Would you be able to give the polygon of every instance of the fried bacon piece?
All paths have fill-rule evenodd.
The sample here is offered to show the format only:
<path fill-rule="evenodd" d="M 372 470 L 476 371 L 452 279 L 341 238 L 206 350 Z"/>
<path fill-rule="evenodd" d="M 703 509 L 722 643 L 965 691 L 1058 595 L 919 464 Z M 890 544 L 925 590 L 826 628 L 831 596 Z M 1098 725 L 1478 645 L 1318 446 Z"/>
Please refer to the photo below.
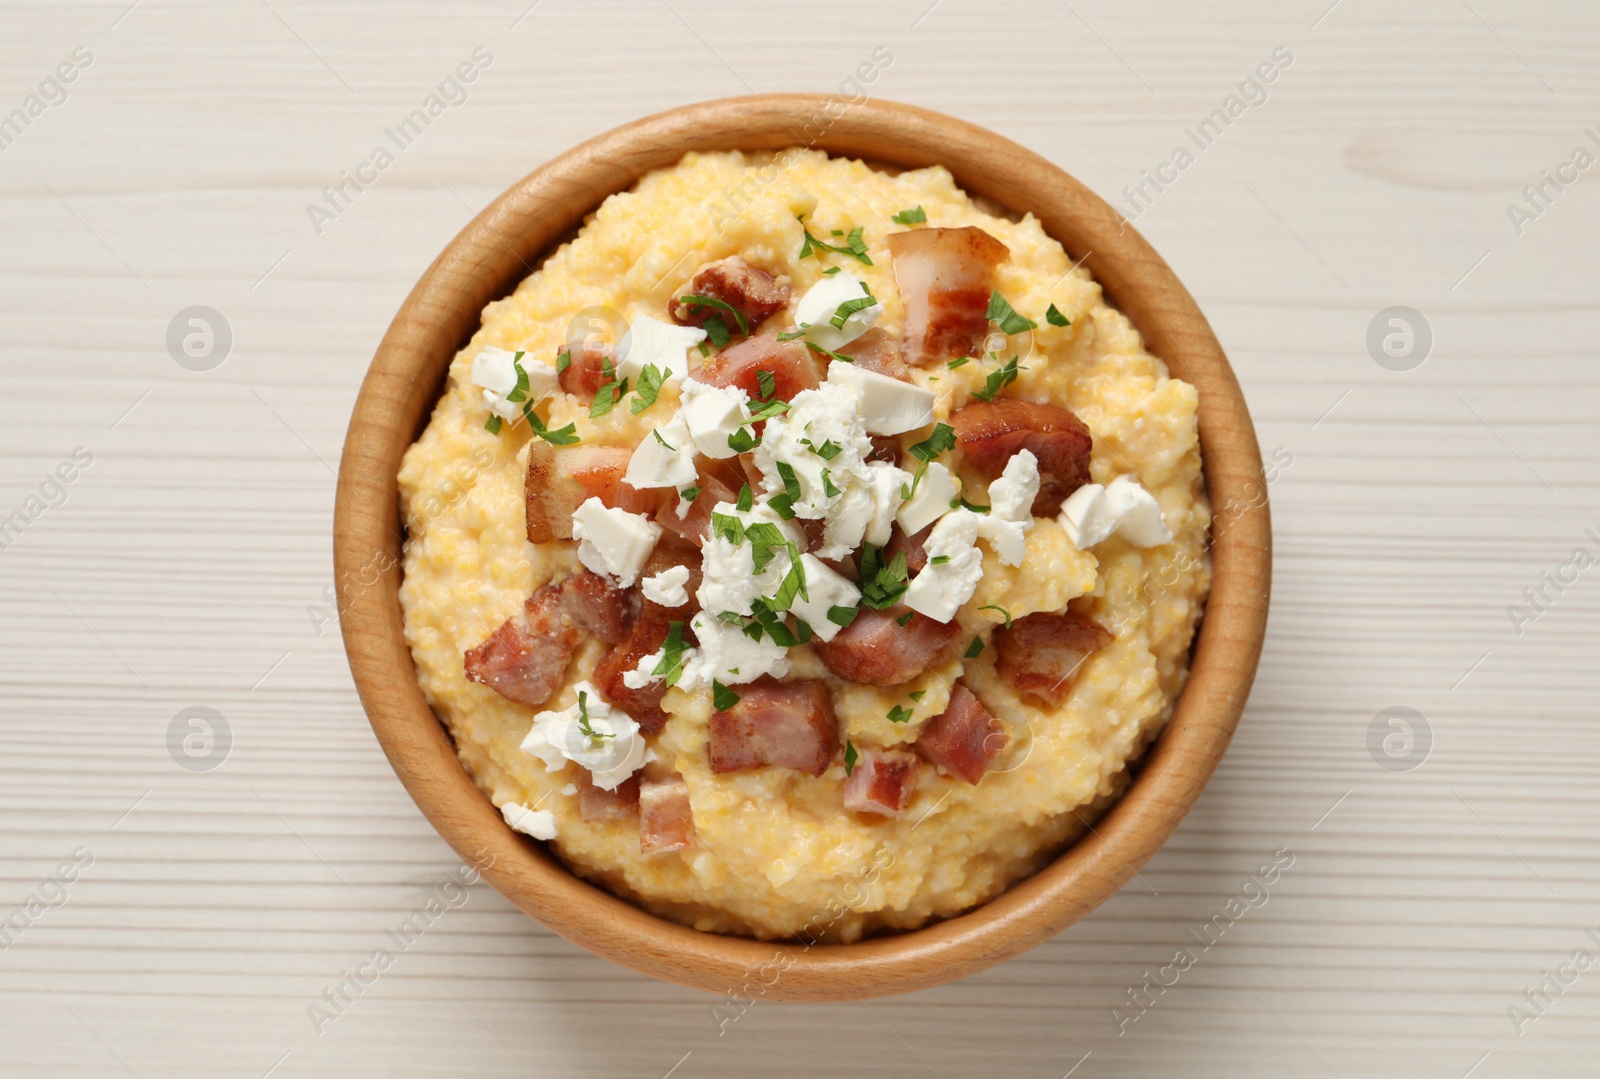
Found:
<path fill-rule="evenodd" d="M 853 621 L 831 641 L 814 643 L 817 654 L 830 671 L 846 681 L 878 685 L 893 685 L 905 682 L 947 659 L 962 630 L 957 622 L 942 623 L 899 606 L 882 611 L 863 606 Z M 904 627 L 897 621 L 908 614 L 910 618 Z"/>
<path fill-rule="evenodd" d="M 636 489 L 622 481 L 632 452 L 624 448 L 603 446 L 577 446 L 557 448 L 537 437 L 530 442 L 525 483 L 525 517 L 527 537 L 533 544 L 572 538 L 572 513 L 590 497 L 598 497 L 606 506 L 645 514 L 654 513 L 663 500 L 661 491 Z"/>
<path fill-rule="evenodd" d="M 720 300 L 737 310 L 752 330 L 766 318 L 788 305 L 790 288 L 778 284 L 771 275 L 750 265 L 739 257 L 729 257 L 707 264 L 695 275 L 685 293 Z M 671 307 L 671 317 L 680 324 L 700 326 L 713 317 L 720 317 L 731 332 L 738 332 L 736 321 L 724 310 L 715 306 L 685 304 L 675 301 Z"/>
<path fill-rule="evenodd" d="M 913 754 L 898 750 L 864 749 L 844 785 L 843 801 L 846 808 L 858 812 L 871 813 L 886 817 L 893 817 L 906 807 L 914 790 L 918 761 Z"/>
<path fill-rule="evenodd" d="M 622 631 L 633 615 L 631 594 L 614 588 L 592 573 L 584 572 L 536 590 L 523 607 L 480 644 L 463 654 L 466 678 L 489 687 L 507 699 L 534 707 L 544 704 L 562 684 L 564 670 L 585 631 L 609 642 L 621 639 Z"/>
<path fill-rule="evenodd" d="M 1007 629 L 996 630 L 997 669 L 1019 692 L 1051 706 L 1060 706 L 1070 694 L 1077 671 L 1088 656 L 1110 644 L 1115 638 L 1113 634 L 1087 618 L 1070 613 L 1036 613 L 1017 620 Z"/>
<path fill-rule="evenodd" d="M 559 351 L 570 355 L 570 361 L 558 376 L 559 385 L 565 392 L 584 398 L 592 398 L 605 383 L 615 381 L 615 358 L 612 347 L 602 345 L 592 348 L 584 341 L 570 341 Z"/>
<path fill-rule="evenodd" d="M 582 819 L 587 822 L 603 822 L 629 819 L 639 814 L 640 792 L 640 777 L 636 774 L 625 780 L 614 790 L 609 791 L 596 786 L 590 779 L 588 773 L 584 772 L 578 782 L 579 790 L 579 806 Z"/>
<path fill-rule="evenodd" d="M 968 462 L 990 480 L 999 476 L 1012 456 L 1025 448 L 1037 458 L 1041 485 L 1032 507 L 1033 516 L 1054 516 L 1067 496 L 1090 481 L 1089 463 L 1093 440 L 1088 428 L 1074 413 L 1063 407 L 1011 399 L 999 399 L 989 402 L 973 402 L 956 411 L 949 419 Z"/>
<path fill-rule="evenodd" d="M 767 370 L 773 374 L 774 397 L 788 401 L 802 390 L 816 388 L 820 383 L 817 363 L 808 349 L 798 341 L 780 342 L 772 334 L 752 337 L 732 346 L 708 360 L 690 375 L 698 381 L 720 387 L 736 386 L 744 390 L 754 402 L 768 398 L 761 390 L 758 371 Z"/>
<path fill-rule="evenodd" d="M 682 619 L 653 604 L 646 604 L 632 625 L 626 638 L 616 647 L 606 652 L 595 665 L 592 681 L 607 701 L 632 717 L 646 734 L 658 734 L 669 718 L 660 704 L 668 688 L 663 680 L 652 681 L 640 688 L 628 687 L 624 679 L 626 673 L 636 668 L 643 658 L 660 650 L 670 631 L 670 622 Z"/>
<path fill-rule="evenodd" d="M 645 779 L 639 785 L 640 854 L 652 854 L 686 849 L 694 844 L 695 832 L 687 784 L 680 775 L 674 774 L 665 779 Z"/>
<path fill-rule="evenodd" d="M 710 460 L 702 458 L 699 462 L 698 494 L 682 519 L 677 514 L 677 507 L 680 500 L 676 492 L 668 492 L 671 497 L 664 499 L 655 516 L 656 523 L 696 547 L 702 547 L 708 534 L 711 517 L 715 506 L 720 503 L 737 501 L 739 486 L 743 484 L 742 473 L 725 467 L 732 462 Z"/>
<path fill-rule="evenodd" d="M 893 260 L 895 277 L 905 303 L 904 360 L 919 367 L 963 357 L 980 355 L 988 329 L 987 309 L 992 289 L 994 269 L 1009 257 L 1008 247 L 976 226 L 959 228 L 922 228 L 891 234 L 886 238 Z"/>
<path fill-rule="evenodd" d="M 883 551 L 883 558 L 887 561 L 892 561 L 896 554 L 904 553 L 907 566 L 912 573 L 919 573 L 926 566 L 928 557 L 924 545 L 934 526 L 930 524 L 915 534 L 907 535 L 899 525 L 893 526 L 890 540 Z"/>
<path fill-rule="evenodd" d="M 924 725 L 913 748 L 925 758 L 971 784 L 977 785 L 990 765 L 1009 746 L 1009 736 L 1003 724 L 991 714 L 965 685 L 958 683 L 953 687 L 947 710 Z"/>
<path fill-rule="evenodd" d="M 856 367 L 910 383 L 910 368 L 902 358 L 900 342 L 881 328 L 872 328 L 842 349 L 841 353 L 849 356 Z"/>
<path fill-rule="evenodd" d="M 767 675 L 755 681 L 735 688 L 740 699 L 726 711 L 713 712 L 709 727 L 709 757 L 712 771 L 719 774 L 747 770 L 765 765 L 788 768 L 816 776 L 827 770 L 837 747 L 837 723 L 826 684 L 820 681 L 781 682 Z"/>

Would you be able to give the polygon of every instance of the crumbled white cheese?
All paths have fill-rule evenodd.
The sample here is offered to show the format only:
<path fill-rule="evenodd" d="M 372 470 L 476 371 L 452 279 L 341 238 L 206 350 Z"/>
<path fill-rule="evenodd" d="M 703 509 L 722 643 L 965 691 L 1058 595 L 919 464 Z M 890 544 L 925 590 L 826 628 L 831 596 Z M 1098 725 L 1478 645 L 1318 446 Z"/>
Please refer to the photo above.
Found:
<path fill-rule="evenodd" d="M 688 374 L 687 350 L 699 344 L 707 338 L 706 331 L 698 327 L 676 325 L 662 322 L 643 314 L 634 314 L 629 321 L 629 329 L 618 344 L 617 378 L 636 381 L 646 365 L 653 365 L 664 371 L 666 383 L 682 379 Z"/>
<path fill-rule="evenodd" d="M 690 569 L 686 566 L 679 565 L 670 567 L 657 574 L 644 579 L 641 586 L 644 598 L 665 607 L 672 608 L 683 606 L 688 603 L 688 596 L 684 587 L 690 576 Z"/>
<path fill-rule="evenodd" d="M 858 407 L 868 433 L 878 435 L 900 434 L 932 424 L 935 396 L 932 392 L 901 380 L 846 363 L 833 362 L 829 366 L 827 378 L 828 383 L 846 388 L 859 399 Z"/>
<path fill-rule="evenodd" d="M 860 592 L 854 584 L 810 553 L 801 555 L 801 564 L 806 577 L 808 599 L 796 597 L 791 606 L 791 612 L 811 626 L 816 637 L 823 641 L 829 641 L 841 631 L 842 627 L 827 617 L 831 607 L 854 607 L 860 603 Z"/>
<path fill-rule="evenodd" d="M 522 417 L 522 405 L 505 400 L 518 386 L 518 369 L 522 371 L 528 379 L 527 403 L 531 406 L 557 390 L 558 384 L 557 372 L 550 365 L 529 360 L 524 352 L 515 353 L 491 345 L 482 349 L 473 360 L 470 377 L 473 384 L 483 389 L 484 401 L 492 414 L 513 422 Z"/>
<path fill-rule="evenodd" d="M 550 840 L 557 837 L 557 829 L 554 814 L 548 810 L 535 810 L 516 802 L 506 802 L 501 807 L 503 819 L 513 829 L 540 840 Z"/>
<path fill-rule="evenodd" d="M 912 473 L 886 462 L 870 462 L 865 466 L 866 480 L 865 486 L 872 499 L 872 510 L 864 532 L 866 542 L 880 547 L 888 543 L 897 512 L 904 502 L 903 491 L 908 489 L 913 477 Z"/>
<path fill-rule="evenodd" d="M 948 511 L 959 490 L 955 480 L 946 466 L 937 462 L 930 462 L 919 480 L 915 480 L 915 488 L 911 498 L 902 504 L 897 513 L 897 520 L 902 530 L 909 536 L 918 533 Z"/>
<path fill-rule="evenodd" d="M 700 648 L 685 651 L 683 658 L 683 673 L 678 683 L 679 688 L 689 691 L 710 687 L 713 679 L 729 685 L 746 683 L 768 674 L 780 678 L 789 672 L 788 650 L 764 635 L 759 641 L 753 640 L 738 626 L 726 623 L 703 611 L 690 622 Z"/>
<path fill-rule="evenodd" d="M 610 577 L 623 587 L 632 586 L 663 531 L 647 516 L 605 506 L 598 497 L 589 497 L 573 514 L 573 538 L 579 541 L 578 556 L 583 565 L 595 573 Z"/>
<path fill-rule="evenodd" d="M 863 458 L 872 453 L 872 445 L 861 420 L 854 395 L 839 386 L 827 384 L 795 394 L 787 413 L 768 420 L 752 457 L 763 477 L 762 492 L 771 496 L 786 489 L 778 464 L 791 467 L 801 488 L 801 498 L 792 505 L 798 517 L 813 519 L 829 517 L 831 504 L 838 495 L 829 495 L 822 476 L 825 469 L 835 490 L 842 491 L 863 466 Z M 816 452 L 831 443 L 838 450 L 828 459 Z"/>
<path fill-rule="evenodd" d="M 992 481 L 989 487 L 990 512 L 979 519 L 979 535 L 988 540 L 1003 564 L 1013 566 L 1020 566 L 1026 554 L 1026 536 L 1034 524 L 1031 508 L 1040 486 L 1037 460 L 1032 452 L 1025 449 L 1013 455 L 1008 462 L 1001 476 Z"/>
<path fill-rule="evenodd" d="M 672 487 L 679 489 L 696 484 L 698 479 L 694 458 L 696 451 L 687 425 L 680 411 L 651 435 L 642 439 L 630 459 L 624 480 L 635 489 Z"/>
<path fill-rule="evenodd" d="M 724 459 L 736 456 L 737 452 L 729 443 L 729 439 L 749 418 L 748 395 L 739 387 L 714 387 L 693 379 L 686 379 L 683 385 L 680 414 L 686 423 L 695 448 L 702 454 L 715 459 Z"/>
<path fill-rule="evenodd" d="M 1171 542 L 1172 534 L 1163 521 L 1159 504 L 1131 475 L 1117 477 L 1109 486 L 1089 484 L 1079 488 L 1063 504 L 1059 520 L 1078 550 L 1086 550 L 1116 533 L 1137 547 L 1149 547 Z"/>
<path fill-rule="evenodd" d="M 904 605 L 939 622 L 949 622 L 959 608 L 972 596 L 983 571 L 981 552 L 975 546 L 979 528 L 979 515 L 966 509 L 958 509 L 947 514 L 936 523 L 924 545 L 929 560 L 923 570 L 912 579 L 904 595 Z"/>
<path fill-rule="evenodd" d="M 841 328 L 831 324 L 841 305 L 856 300 L 872 298 L 864 283 L 846 272 L 822 278 L 802 296 L 795 308 L 795 322 L 805 328 L 807 339 L 825 349 L 836 351 L 865 333 L 877 320 L 884 309 L 875 299 L 872 304 L 851 313 L 844 320 Z"/>
<path fill-rule="evenodd" d="M 845 557 L 861 544 L 866 528 L 873 518 L 874 502 L 871 489 L 852 479 L 832 506 L 824 528 L 823 546 L 816 552 L 822 557 L 835 559 Z"/>
<path fill-rule="evenodd" d="M 549 772 L 560 771 L 569 760 L 591 772 L 594 785 L 612 791 L 643 765 L 646 745 L 637 723 L 625 713 L 611 707 L 592 684 L 581 680 L 573 688 L 579 700 L 566 709 L 543 711 L 536 715 L 531 729 L 520 745 L 522 750 L 541 759 Z M 582 731 L 582 718 L 585 712 L 592 735 Z"/>
<path fill-rule="evenodd" d="M 791 565 L 787 551 L 775 550 L 770 560 L 759 574 L 755 572 L 753 545 L 747 540 L 735 544 L 713 530 L 702 545 L 702 580 L 696 595 L 702 609 L 716 615 L 727 613 L 746 615 L 753 613 L 751 603 L 755 598 L 775 595 Z M 767 503 L 757 503 L 749 511 L 741 511 L 733 503 L 719 503 L 713 509 L 713 516 L 729 516 L 738 520 L 746 527 L 752 524 L 765 523 L 775 526 L 783 537 L 798 548 L 804 548 L 803 536 L 793 522 L 783 520 Z"/>

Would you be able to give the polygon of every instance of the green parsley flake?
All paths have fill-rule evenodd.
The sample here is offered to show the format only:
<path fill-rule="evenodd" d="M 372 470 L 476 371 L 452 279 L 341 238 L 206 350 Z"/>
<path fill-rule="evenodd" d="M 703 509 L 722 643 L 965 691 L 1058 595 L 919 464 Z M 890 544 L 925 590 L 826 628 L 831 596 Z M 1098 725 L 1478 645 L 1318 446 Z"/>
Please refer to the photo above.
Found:
<path fill-rule="evenodd" d="M 986 311 L 986 318 L 1000 323 L 1001 331 L 1009 335 L 1021 333 L 1036 328 L 1037 324 L 1017 313 L 998 291 L 993 290 Z"/>
<path fill-rule="evenodd" d="M 686 648 L 683 633 L 684 621 L 671 621 L 669 625 L 669 631 L 662 649 L 662 657 L 653 671 L 653 675 L 663 678 L 668 686 L 675 686 L 682 674 L 682 658 Z"/>
<path fill-rule="evenodd" d="M 684 501 L 692 503 L 697 499 L 703 489 L 703 485 L 690 486 L 679 491 L 680 496 Z"/>
<path fill-rule="evenodd" d="M 913 702 L 920 703 L 926 693 L 926 689 L 911 692 L 908 695 Z"/>
<path fill-rule="evenodd" d="M 964 659 L 972 659 L 978 657 L 982 652 L 984 648 L 984 643 L 980 636 L 974 636 L 971 641 L 964 655 Z"/>
<path fill-rule="evenodd" d="M 1014 355 L 999 368 L 988 375 L 984 387 L 974 392 L 973 396 L 985 402 L 991 402 L 1003 388 L 1016 380 L 1019 372 L 1018 357 Z"/>
<path fill-rule="evenodd" d="M 557 356 L 556 367 L 558 375 L 566 370 L 571 365 L 571 355 L 570 350 L 566 350 Z"/>
<path fill-rule="evenodd" d="M 749 329 L 748 324 L 743 314 L 736 308 L 722 300 L 703 295 L 686 295 L 679 297 L 679 303 L 694 308 L 713 307 L 732 314 L 741 334 L 748 335 Z M 728 327 L 724 323 L 724 332 Z"/>
<path fill-rule="evenodd" d="M 713 698 L 715 710 L 719 712 L 727 712 L 740 701 L 741 697 L 719 681 L 713 679 Z"/>
<path fill-rule="evenodd" d="M 1052 303 L 1048 307 L 1046 313 L 1046 321 L 1053 326 L 1064 327 L 1071 325 L 1071 320 L 1066 316 Z"/>
<path fill-rule="evenodd" d="M 884 562 L 882 549 L 869 544 L 864 546 L 860 564 L 858 581 L 863 603 L 880 611 L 895 605 L 908 587 L 908 570 L 904 551 L 898 552 L 888 564 Z"/>
<path fill-rule="evenodd" d="M 803 337 L 808 328 L 808 325 L 803 325 L 794 330 L 778 334 L 776 339 L 781 342 L 785 342 L 794 340 Z"/>
<path fill-rule="evenodd" d="M 832 360 L 836 360 L 848 363 L 853 363 L 853 358 L 827 349 L 810 341 L 806 341 L 805 344 L 808 349 L 815 353 L 827 357 Z"/>
<path fill-rule="evenodd" d="M 828 497 L 838 497 L 842 492 L 832 481 L 830 471 L 824 467 L 821 473 L 824 494 Z"/>
<path fill-rule="evenodd" d="M 636 415 L 655 404 L 666 376 L 665 372 L 653 364 L 646 364 L 640 374 L 630 406 L 632 413 Z"/>
<path fill-rule="evenodd" d="M 805 226 L 803 213 L 796 216 L 802 227 L 804 239 L 798 258 L 802 259 L 822 251 L 827 251 L 851 257 L 864 265 L 873 265 L 862 238 L 863 229 L 859 226 L 850 232 L 845 246 L 834 245 L 813 236 Z M 833 236 L 843 235 L 840 230 L 833 230 Z"/>
<path fill-rule="evenodd" d="M 848 318 L 854 313 L 877 305 L 878 301 L 870 295 L 864 295 L 841 303 L 829 320 L 831 325 L 837 329 L 843 329 Z"/>
<path fill-rule="evenodd" d="M 843 760 L 847 776 L 852 775 L 853 769 L 859 760 L 859 756 L 858 752 L 851 741 L 847 740 L 846 748 Z"/>
<path fill-rule="evenodd" d="M 485 427 L 491 434 L 498 435 L 503 425 L 503 421 L 501 417 L 497 415 L 491 415 L 485 423 Z"/>
<path fill-rule="evenodd" d="M 801 499 L 803 493 L 796 473 L 793 467 L 786 462 L 778 461 L 775 466 L 783 483 L 785 493 L 792 502 Z"/>
<path fill-rule="evenodd" d="M 914 713 L 913 711 L 897 704 L 887 714 L 887 718 L 894 723 L 903 723 L 910 719 Z"/>
<path fill-rule="evenodd" d="M 827 614 L 829 621 L 841 627 L 847 628 L 854 620 L 859 613 L 860 608 L 837 605 L 829 607 Z"/>
<path fill-rule="evenodd" d="M 726 324 L 720 316 L 715 316 L 706 320 L 702 327 L 706 331 L 708 338 L 714 346 L 720 349 L 725 347 L 731 339 L 731 334 Z"/>
<path fill-rule="evenodd" d="M 923 208 L 920 204 L 893 214 L 891 220 L 898 224 L 909 225 L 925 223 L 927 219 Z"/>
<path fill-rule="evenodd" d="M 736 504 L 739 511 L 743 512 L 747 512 L 751 510 L 753 506 L 753 493 L 751 487 L 747 484 L 742 486 L 737 498 Z"/>
<path fill-rule="evenodd" d="M 953 448 L 957 442 L 954 428 L 940 421 L 928 438 L 909 447 L 909 452 L 923 462 L 930 462 L 943 453 Z"/>
<path fill-rule="evenodd" d="M 776 391 L 776 380 L 774 371 L 759 368 L 756 373 L 761 398 L 765 399 L 773 397 Z"/>
<path fill-rule="evenodd" d="M 938 555 L 930 558 L 928 563 L 931 565 L 941 565 L 949 563 L 951 559 L 949 555 Z"/>
<path fill-rule="evenodd" d="M 1002 606 L 996 605 L 986 605 L 978 609 L 983 610 L 994 609 L 1003 615 L 1005 620 L 1004 624 L 1007 629 L 1011 629 L 1012 620 L 1012 616 L 1008 609 Z"/>

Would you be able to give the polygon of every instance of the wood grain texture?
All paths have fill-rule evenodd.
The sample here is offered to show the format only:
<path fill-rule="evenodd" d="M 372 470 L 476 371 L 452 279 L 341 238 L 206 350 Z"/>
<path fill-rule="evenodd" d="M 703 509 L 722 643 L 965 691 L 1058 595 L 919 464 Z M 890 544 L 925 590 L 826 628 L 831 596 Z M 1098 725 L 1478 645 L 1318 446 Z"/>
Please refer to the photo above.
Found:
<path fill-rule="evenodd" d="M 839 1001 L 909 992 L 970 975 L 1038 944 L 1090 912 L 1129 880 L 1172 833 L 1208 781 L 1243 711 L 1263 642 L 1271 574 L 1270 528 L 1261 460 L 1245 403 L 1225 356 L 1194 301 L 1145 240 L 1099 198 L 1039 156 L 990 132 L 947 116 L 894 103 L 792 94 L 741 97 L 688 106 L 636 121 L 575 147 L 509 188 L 451 241 L 406 300 L 379 347 L 358 398 L 343 453 L 333 535 L 341 625 L 356 684 L 380 742 L 408 790 L 450 845 L 513 902 L 567 938 L 635 969 L 710 992 L 734 994 L 756 982 L 769 999 Z M 401 456 L 432 409 L 449 360 L 476 328 L 484 304 L 508 294 L 557 238 L 569 233 L 607 196 L 694 150 L 781 149 L 797 140 L 818 149 L 910 169 L 944 164 L 963 186 L 1019 213 L 1032 212 L 1075 260 L 1082 260 L 1175 374 L 1197 386 L 1208 493 L 1216 506 L 1250 506 L 1215 531 L 1212 596 L 1198 634 L 1190 679 L 1169 723 L 1126 794 L 1088 835 L 1044 870 L 977 910 L 925 928 L 844 945 L 799 946 L 702 933 L 648 914 L 571 875 L 556 860 L 509 829 L 460 764 L 445 732 L 423 698 L 402 635 L 396 474 Z"/>
<path fill-rule="evenodd" d="M 96 463 L 0 557 L 0 912 L 9 912 L 80 844 L 97 856 L 68 895 L 0 957 L 0 1073 L 57 1076 L 524 1076 L 900 1075 L 1101 1076 L 1591 1076 L 1600 984 L 1590 970 L 1519 1034 L 1506 1009 L 1600 922 L 1597 580 L 1588 569 L 1518 634 L 1506 612 L 1600 527 L 1595 350 L 1600 212 L 1590 172 L 1519 236 L 1505 207 L 1580 144 L 1600 113 L 1594 9 L 1550 2 L 1374 3 L 916 3 L 792 5 L 565 3 L 488 3 L 55 4 L 23 0 L 0 6 L 0 104 L 7 112 L 80 43 L 96 61 L 0 161 L 0 514 L 12 512 L 80 444 Z M 360 709 L 334 623 L 312 616 L 332 585 L 329 536 L 338 455 L 360 378 L 396 308 L 437 253 L 497 193 L 569 146 L 658 108 L 755 91 L 833 91 L 881 43 L 895 58 L 866 92 L 955 114 L 1034 149 L 1114 203 L 1280 44 L 1295 63 L 1136 223 L 1199 300 L 1242 383 L 1266 457 L 1290 456 L 1272 483 L 1276 579 L 1261 670 L 1233 744 L 1194 810 L 1133 882 L 1068 931 L 1011 961 L 940 988 L 867 1004 L 723 1003 L 628 972 L 561 939 L 480 883 L 319 1034 L 306 1012 L 461 865 L 395 779 Z M 470 93 L 319 235 L 305 211 L 480 43 L 496 57 Z M 1250 913 L 1120 1033 L 1113 1014 L 1282 847 L 1297 860 Z M 175 312 L 210 304 L 233 324 L 234 354 L 211 373 L 181 370 L 163 344 Z M 216 707 L 232 725 L 232 752 L 211 772 L 180 769 L 165 745 L 173 714 L 194 703 Z M 1409 373 L 1379 368 L 1363 340 L 1378 310 L 1411 305 L 1433 326 L 1433 355 Z M 1408 773 L 1381 769 L 1366 742 L 1375 713 L 1412 706 L 1431 724 L 1432 754 Z M 571 56 L 604 55 L 604 77 L 576 78 Z"/>

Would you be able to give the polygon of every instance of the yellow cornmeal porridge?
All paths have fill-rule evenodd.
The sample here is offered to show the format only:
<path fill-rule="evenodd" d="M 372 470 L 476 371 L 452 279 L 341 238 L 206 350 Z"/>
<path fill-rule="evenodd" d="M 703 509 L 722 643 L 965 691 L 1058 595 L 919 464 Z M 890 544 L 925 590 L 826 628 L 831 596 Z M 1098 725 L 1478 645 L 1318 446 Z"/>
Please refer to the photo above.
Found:
<path fill-rule="evenodd" d="M 1186 678 L 1188 650 L 1209 584 L 1207 525 L 1196 425 L 1197 392 L 1144 350 L 1139 335 L 1030 215 L 1014 221 L 959 190 L 942 167 L 889 175 L 856 162 L 795 149 L 781 154 L 695 153 L 605 201 L 574 239 L 483 314 L 482 327 L 453 361 L 445 393 L 399 471 L 403 508 L 411 527 L 401 594 L 407 636 L 425 695 L 453 734 L 461 759 L 497 807 L 513 803 L 553 814 L 555 851 L 575 870 L 660 913 L 701 929 L 779 938 L 804 932 L 847 942 L 880 928 L 909 928 L 977 905 L 1035 870 L 1082 827 L 1073 811 L 1110 800 L 1127 780 L 1124 767 L 1160 731 Z M 577 314 L 599 306 L 670 322 L 669 308 L 701 266 L 734 255 L 767 269 L 799 299 L 837 265 L 864 282 L 883 307 L 876 327 L 896 335 L 906 320 L 887 237 L 905 229 L 892 215 L 920 206 L 930 227 L 979 227 L 1010 250 L 993 274 L 993 289 L 1038 327 L 1010 338 L 1005 347 L 1021 354 L 1018 374 L 1000 396 L 1063 405 L 1076 414 L 1094 435 L 1089 470 L 1098 485 L 1128 474 L 1154 496 L 1173 541 L 1141 548 L 1114 534 L 1085 553 L 1055 516 L 1034 520 L 1021 567 L 1002 565 L 992 549 L 983 549 L 983 578 L 956 615 L 964 634 L 986 641 L 1009 619 L 1068 609 L 1112 631 L 1116 638 L 1084 662 L 1062 707 L 1021 695 L 996 668 L 994 646 L 963 660 L 961 651 L 905 686 L 840 682 L 808 645 L 790 649 L 788 679 L 825 679 L 832 686 L 840 749 L 821 776 L 773 766 L 716 775 L 707 760 L 712 693 L 669 689 L 661 704 L 670 718 L 651 743 L 655 768 L 677 771 L 688 786 L 695 843 L 683 850 L 641 855 L 638 819 L 584 821 L 573 786 L 584 774 L 576 763 L 556 772 L 521 746 L 539 711 L 466 679 L 462 659 L 543 585 L 584 570 L 572 539 L 533 544 L 525 536 L 524 491 L 531 436 L 525 423 L 489 432 L 483 392 L 471 383 L 472 360 L 486 346 L 525 351 L 524 364 L 554 365 Z M 888 818 L 842 808 L 846 746 L 902 747 L 947 706 L 958 677 L 1005 726 L 1010 745 L 977 785 L 923 765 L 899 814 Z M 678 406 L 680 388 L 668 383 L 654 406 L 635 415 L 627 398 L 594 419 L 589 397 L 556 392 L 542 409 L 548 430 L 572 424 L 582 446 L 638 447 Z M 986 387 L 1001 359 L 912 368 L 911 381 L 935 393 L 934 416 L 942 422 Z M 567 709 L 610 645 L 586 636 L 545 709 Z M 857 227 L 872 265 L 828 250 L 797 258 L 803 239 L 798 214 L 812 234 L 840 247 Z M 793 301 L 766 322 L 766 333 L 794 326 Z M 986 487 L 966 470 L 963 497 L 982 504 Z"/>

